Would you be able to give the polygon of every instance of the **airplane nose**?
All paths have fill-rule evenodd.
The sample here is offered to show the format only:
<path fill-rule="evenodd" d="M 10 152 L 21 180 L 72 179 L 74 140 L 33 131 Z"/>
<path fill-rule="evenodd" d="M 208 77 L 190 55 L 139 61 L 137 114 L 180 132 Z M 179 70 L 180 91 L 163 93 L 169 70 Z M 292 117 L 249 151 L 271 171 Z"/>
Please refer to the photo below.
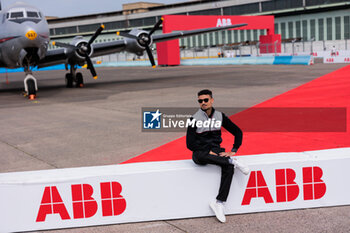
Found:
<path fill-rule="evenodd" d="M 30 40 L 35 40 L 37 37 L 37 33 L 33 30 L 28 30 L 25 36 Z"/>

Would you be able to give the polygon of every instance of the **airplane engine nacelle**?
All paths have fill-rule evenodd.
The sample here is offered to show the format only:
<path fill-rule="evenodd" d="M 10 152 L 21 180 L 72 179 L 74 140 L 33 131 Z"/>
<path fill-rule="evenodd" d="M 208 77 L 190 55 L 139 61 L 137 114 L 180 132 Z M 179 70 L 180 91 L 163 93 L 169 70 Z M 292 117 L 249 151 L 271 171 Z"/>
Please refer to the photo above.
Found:
<path fill-rule="evenodd" d="M 139 39 L 125 38 L 126 44 L 126 51 L 133 53 L 134 53 L 141 56 L 145 50 L 145 43 L 146 43 L 150 46 L 151 46 L 153 42 L 152 37 L 149 37 L 149 33 L 145 31 L 139 30 L 133 30 L 128 33 L 135 36 Z M 146 40 L 142 39 L 146 37 L 150 39 L 146 42 L 144 41 Z"/>
<path fill-rule="evenodd" d="M 69 51 L 73 53 L 73 57 L 70 59 L 74 59 L 76 62 L 80 63 L 85 62 L 85 54 L 88 54 L 89 57 L 91 57 L 94 51 L 93 50 L 92 46 L 89 46 L 87 41 L 82 38 L 84 37 L 78 36 L 77 38 L 76 36 L 70 44 L 75 46 L 77 49 L 74 51 Z"/>

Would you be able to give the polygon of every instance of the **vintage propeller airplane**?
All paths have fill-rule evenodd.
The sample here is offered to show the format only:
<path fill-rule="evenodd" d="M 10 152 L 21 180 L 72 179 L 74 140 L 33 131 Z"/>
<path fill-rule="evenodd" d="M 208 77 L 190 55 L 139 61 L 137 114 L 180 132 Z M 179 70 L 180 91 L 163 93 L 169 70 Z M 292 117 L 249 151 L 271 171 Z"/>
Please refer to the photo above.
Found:
<path fill-rule="evenodd" d="M 95 39 L 100 35 L 104 28 L 104 24 L 100 26 L 88 42 L 81 36 L 75 37 L 70 43 L 52 42 L 52 44 L 62 48 L 52 50 L 48 50 L 49 41 L 50 41 L 48 24 L 42 12 L 35 7 L 22 3 L 17 3 L 2 11 L 0 2 L 0 67 L 13 68 L 23 67 L 25 73 L 24 86 L 25 92 L 30 99 L 35 99 L 38 88 L 37 82 L 32 73 L 33 66 L 40 68 L 60 64 L 65 64 L 67 68 L 70 67 L 70 72 L 66 74 L 65 78 L 67 87 L 83 87 L 83 76 L 80 72 L 76 72 L 78 67 L 86 64 L 94 79 L 97 79 L 97 74 L 91 59 L 93 57 L 105 55 L 123 51 L 123 50 L 140 55 L 146 51 L 152 66 L 155 67 L 155 62 L 150 48 L 153 43 L 161 42 L 199 34 L 235 28 L 244 26 L 247 24 L 240 24 L 194 30 L 154 35 L 153 34 L 162 24 L 163 18 L 158 21 L 150 32 L 147 31 L 134 29 L 128 33 L 122 32 L 117 32 L 117 35 L 124 37 L 124 40 L 94 44 Z"/>

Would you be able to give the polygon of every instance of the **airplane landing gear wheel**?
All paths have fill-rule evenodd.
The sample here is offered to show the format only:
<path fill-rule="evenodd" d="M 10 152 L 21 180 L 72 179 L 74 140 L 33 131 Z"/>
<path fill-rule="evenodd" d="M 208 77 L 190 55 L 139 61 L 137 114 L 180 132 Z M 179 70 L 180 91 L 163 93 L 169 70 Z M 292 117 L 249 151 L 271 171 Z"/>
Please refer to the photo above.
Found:
<path fill-rule="evenodd" d="M 68 88 L 72 88 L 73 86 L 73 78 L 72 74 L 68 73 L 67 73 L 65 77 L 66 87 Z"/>
<path fill-rule="evenodd" d="M 30 100 L 34 100 L 36 97 L 36 91 L 35 84 L 34 80 L 30 79 L 28 80 L 27 81 L 28 93 L 28 97 Z"/>
<path fill-rule="evenodd" d="M 81 89 L 84 85 L 83 77 L 82 72 L 81 74 L 80 72 L 76 74 L 76 87 L 78 88 L 80 87 Z"/>

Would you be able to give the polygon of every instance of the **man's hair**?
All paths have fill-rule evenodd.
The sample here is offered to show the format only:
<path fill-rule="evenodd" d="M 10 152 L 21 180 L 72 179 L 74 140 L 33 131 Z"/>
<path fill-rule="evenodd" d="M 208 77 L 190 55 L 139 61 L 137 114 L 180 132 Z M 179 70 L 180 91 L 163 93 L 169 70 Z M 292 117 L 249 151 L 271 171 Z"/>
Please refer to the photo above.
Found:
<path fill-rule="evenodd" d="M 198 92 L 198 97 L 202 95 L 209 95 L 212 99 L 212 91 L 209 90 L 209 89 L 205 89 Z"/>

